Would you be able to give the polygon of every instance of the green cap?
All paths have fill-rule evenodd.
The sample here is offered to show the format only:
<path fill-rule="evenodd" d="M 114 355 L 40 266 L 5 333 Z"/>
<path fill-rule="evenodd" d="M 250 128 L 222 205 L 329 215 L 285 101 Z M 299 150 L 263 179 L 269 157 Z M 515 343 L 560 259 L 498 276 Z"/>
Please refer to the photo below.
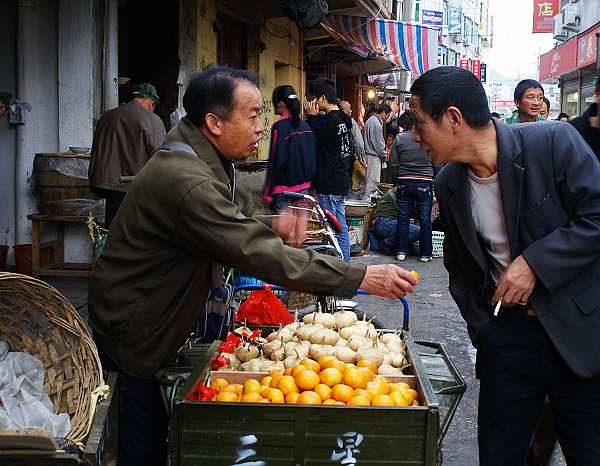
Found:
<path fill-rule="evenodd" d="M 157 94 L 156 90 L 154 86 L 148 83 L 143 83 L 134 87 L 132 95 L 135 97 L 143 97 L 152 99 L 155 103 L 159 103 L 159 98 Z"/>

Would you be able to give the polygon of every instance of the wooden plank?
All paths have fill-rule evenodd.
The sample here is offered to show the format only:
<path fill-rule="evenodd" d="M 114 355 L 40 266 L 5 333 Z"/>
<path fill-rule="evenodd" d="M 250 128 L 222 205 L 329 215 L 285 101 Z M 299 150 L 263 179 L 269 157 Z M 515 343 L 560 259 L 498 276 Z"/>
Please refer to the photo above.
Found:
<path fill-rule="evenodd" d="M 70 270 L 54 269 L 45 267 L 40 269 L 39 276 L 45 276 L 66 277 L 91 277 L 92 275 L 91 270 Z"/>
<path fill-rule="evenodd" d="M 58 445 L 56 441 L 48 432 L 35 429 L 26 429 L 21 431 L 17 431 L 4 429 L 0 429 L 0 450 L 34 450 L 55 451 L 58 449 Z"/>

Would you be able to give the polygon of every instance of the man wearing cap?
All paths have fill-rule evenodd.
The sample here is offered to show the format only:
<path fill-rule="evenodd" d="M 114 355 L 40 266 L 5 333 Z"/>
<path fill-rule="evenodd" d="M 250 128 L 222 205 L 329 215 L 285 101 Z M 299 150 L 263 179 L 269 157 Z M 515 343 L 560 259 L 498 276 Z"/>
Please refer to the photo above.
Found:
<path fill-rule="evenodd" d="M 132 100 L 127 104 L 105 112 L 98 122 L 94 136 L 89 174 L 92 192 L 102 198 L 106 199 L 105 227 L 109 227 L 118 210 L 127 190 L 127 185 L 120 183 L 120 176 L 135 176 L 148 160 L 153 152 L 161 145 L 166 135 L 164 124 L 154 112 L 155 105 L 159 102 L 155 87 L 147 82 L 134 87 Z"/>

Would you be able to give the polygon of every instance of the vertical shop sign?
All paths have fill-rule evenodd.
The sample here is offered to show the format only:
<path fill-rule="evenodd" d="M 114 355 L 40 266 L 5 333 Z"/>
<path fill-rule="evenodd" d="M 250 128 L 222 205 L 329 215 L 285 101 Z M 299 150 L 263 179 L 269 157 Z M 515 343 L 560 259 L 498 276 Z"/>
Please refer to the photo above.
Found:
<path fill-rule="evenodd" d="M 487 65 L 484 63 L 483 62 L 480 66 L 480 80 L 482 83 L 486 83 L 487 81 Z"/>
<path fill-rule="evenodd" d="M 481 77 L 481 73 L 480 75 L 481 69 L 481 64 L 480 60 L 473 60 L 472 63 L 472 72 L 479 80 Z"/>
<path fill-rule="evenodd" d="M 533 19 L 533 33 L 553 33 L 553 17 L 560 13 L 560 4 L 559 0 L 534 0 Z"/>
<path fill-rule="evenodd" d="M 464 69 L 470 72 L 469 61 L 466 57 L 462 57 L 464 58 L 461 58 L 459 66 Z"/>
<path fill-rule="evenodd" d="M 448 8 L 448 34 L 462 34 L 462 9 L 459 7 L 452 7 L 452 6 Z"/>

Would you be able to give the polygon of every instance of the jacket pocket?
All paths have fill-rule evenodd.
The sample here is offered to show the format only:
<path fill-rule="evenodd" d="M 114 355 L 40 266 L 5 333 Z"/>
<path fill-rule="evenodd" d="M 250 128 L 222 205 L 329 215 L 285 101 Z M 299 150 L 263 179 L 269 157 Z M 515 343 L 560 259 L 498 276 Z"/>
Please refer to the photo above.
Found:
<path fill-rule="evenodd" d="M 585 314 L 590 314 L 600 307 L 600 300 L 598 299 L 598 295 L 597 284 L 593 283 L 592 284 L 572 298 L 577 307 Z"/>
<path fill-rule="evenodd" d="M 557 228 L 561 227 L 567 223 L 569 219 L 566 213 L 561 206 L 555 203 L 548 191 L 540 201 L 536 203 L 530 208 L 521 213 L 521 217 L 524 223 L 526 230 L 530 233 L 534 240 L 542 238 L 546 236 Z"/>

